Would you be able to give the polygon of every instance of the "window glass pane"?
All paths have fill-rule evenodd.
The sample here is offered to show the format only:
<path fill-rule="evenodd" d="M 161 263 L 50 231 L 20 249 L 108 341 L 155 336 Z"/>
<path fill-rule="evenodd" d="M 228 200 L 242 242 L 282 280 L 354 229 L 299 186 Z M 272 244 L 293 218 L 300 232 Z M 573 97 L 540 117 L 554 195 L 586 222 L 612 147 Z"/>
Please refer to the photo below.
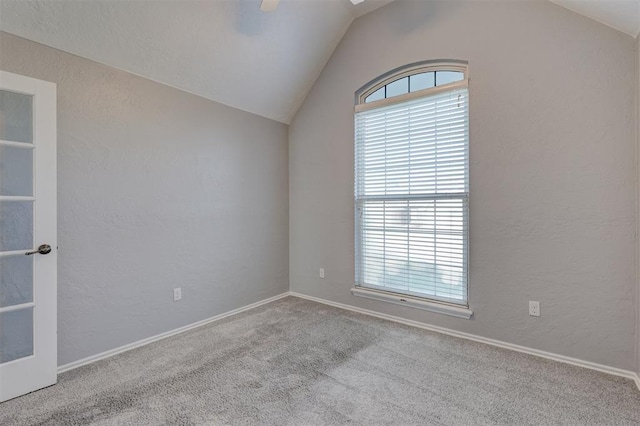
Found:
<path fill-rule="evenodd" d="M 413 92 L 433 87 L 435 86 L 435 72 L 428 72 L 426 73 L 417 74 L 410 76 L 410 91 Z"/>
<path fill-rule="evenodd" d="M 363 265 L 361 284 L 371 285 L 405 293 L 426 296 L 433 296 L 439 299 L 457 301 L 464 300 L 466 296 L 466 264 L 464 239 L 467 213 L 466 198 L 458 199 L 377 201 L 365 202 L 361 209 L 362 215 L 361 221 L 363 232 L 360 254 Z"/>
<path fill-rule="evenodd" d="M 33 307 L 19 310 L 0 313 L 0 363 L 4 363 L 32 355 L 34 347 L 33 342 Z"/>
<path fill-rule="evenodd" d="M 466 89 L 441 93 L 427 97 L 367 111 L 359 114 L 357 132 L 361 165 L 358 169 L 360 180 L 358 190 L 364 195 L 376 196 L 414 194 L 462 193 L 466 191 L 468 151 L 468 112 L 466 104 L 467 94 Z"/>
<path fill-rule="evenodd" d="M 383 99 L 385 98 L 385 88 L 384 86 L 379 89 L 367 97 L 365 99 L 365 103 L 371 102 Z"/>
<path fill-rule="evenodd" d="M 445 71 L 437 71 L 435 79 L 436 79 L 436 85 L 439 86 L 463 80 L 465 75 L 461 72 Z"/>
<path fill-rule="evenodd" d="M 33 118 L 32 103 L 32 96 L 0 90 L 0 139 L 10 141 L 32 143 L 32 122 Z"/>
<path fill-rule="evenodd" d="M 356 154 L 355 180 L 357 241 L 356 275 L 358 285 L 375 289 L 461 304 L 467 303 L 468 186 L 468 93 L 466 88 L 454 88 L 361 111 L 355 114 Z M 433 72 L 418 81 L 435 77 Z"/>
<path fill-rule="evenodd" d="M 0 195 L 19 196 L 31 196 L 33 187 L 33 150 L 8 146 L 0 146 Z"/>
<path fill-rule="evenodd" d="M 33 202 L 29 201 L 0 201 L 0 251 L 25 250 L 33 248 Z"/>
<path fill-rule="evenodd" d="M 33 298 L 33 256 L 17 255 L 16 256 L 4 257 L 0 257 L 0 307 L 3 307 L 32 302 Z"/>
<path fill-rule="evenodd" d="M 389 98 L 405 94 L 409 92 L 408 84 L 409 80 L 407 76 L 404 78 L 400 79 L 388 84 L 387 86 L 386 97 Z"/>

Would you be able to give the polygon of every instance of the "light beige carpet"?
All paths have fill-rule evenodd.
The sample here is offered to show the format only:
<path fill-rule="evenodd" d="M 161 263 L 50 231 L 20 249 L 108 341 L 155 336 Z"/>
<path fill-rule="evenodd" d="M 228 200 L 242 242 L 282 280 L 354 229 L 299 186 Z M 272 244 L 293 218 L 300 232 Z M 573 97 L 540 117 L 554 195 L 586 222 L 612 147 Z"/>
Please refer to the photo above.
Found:
<path fill-rule="evenodd" d="M 62 374 L 57 385 L 0 405 L 0 425 L 11 425 L 324 425 L 349 424 L 362 425 L 493 425 L 497 424 L 530 425 L 640 425 L 640 392 L 630 380 L 377 319 L 291 297 L 264 306 L 150 345 Z"/>

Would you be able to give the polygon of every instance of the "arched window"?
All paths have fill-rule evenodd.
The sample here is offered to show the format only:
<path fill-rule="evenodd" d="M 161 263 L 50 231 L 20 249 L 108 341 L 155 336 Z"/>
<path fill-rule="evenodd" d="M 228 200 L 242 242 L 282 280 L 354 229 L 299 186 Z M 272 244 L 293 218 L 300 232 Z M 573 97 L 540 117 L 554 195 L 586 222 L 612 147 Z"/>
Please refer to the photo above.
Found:
<path fill-rule="evenodd" d="M 425 303 L 425 299 L 468 307 L 468 200 L 469 196 L 468 153 L 469 140 L 468 121 L 468 78 L 467 63 L 458 61 L 431 61 L 405 66 L 380 76 L 356 92 L 355 125 L 356 288 L 354 294 L 388 300 L 465 317 L 471 316 L 469 309 L 453 308 L 449 310 L 431 303 Z"/>

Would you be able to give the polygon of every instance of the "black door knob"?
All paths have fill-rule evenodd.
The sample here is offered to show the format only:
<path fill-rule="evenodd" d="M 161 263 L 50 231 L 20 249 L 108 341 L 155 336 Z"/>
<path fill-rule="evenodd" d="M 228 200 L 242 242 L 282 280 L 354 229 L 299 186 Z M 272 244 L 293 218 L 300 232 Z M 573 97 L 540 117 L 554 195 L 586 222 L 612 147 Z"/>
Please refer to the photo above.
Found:
<path fill-rule="evenodd" d="M 51 252 L 51 246 L 47 244 L 43 244 L 39 246 L 37 250 L 31 251 L 24 254 L 27 255 L 32 255 L 37 253 L 40 254 L 45 255 Z"/>

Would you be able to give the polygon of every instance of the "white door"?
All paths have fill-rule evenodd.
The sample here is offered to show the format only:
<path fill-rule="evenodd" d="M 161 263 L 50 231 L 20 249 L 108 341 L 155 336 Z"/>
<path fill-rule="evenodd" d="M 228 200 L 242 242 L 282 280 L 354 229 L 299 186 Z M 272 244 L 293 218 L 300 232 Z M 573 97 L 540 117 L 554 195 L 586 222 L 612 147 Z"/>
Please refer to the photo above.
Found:
<path fill-rule="evenodd" d="M 56 383 L 57 377 L 57 288 L 56 123 L 56 84 L 0 71 L 0 402 Z"/>

